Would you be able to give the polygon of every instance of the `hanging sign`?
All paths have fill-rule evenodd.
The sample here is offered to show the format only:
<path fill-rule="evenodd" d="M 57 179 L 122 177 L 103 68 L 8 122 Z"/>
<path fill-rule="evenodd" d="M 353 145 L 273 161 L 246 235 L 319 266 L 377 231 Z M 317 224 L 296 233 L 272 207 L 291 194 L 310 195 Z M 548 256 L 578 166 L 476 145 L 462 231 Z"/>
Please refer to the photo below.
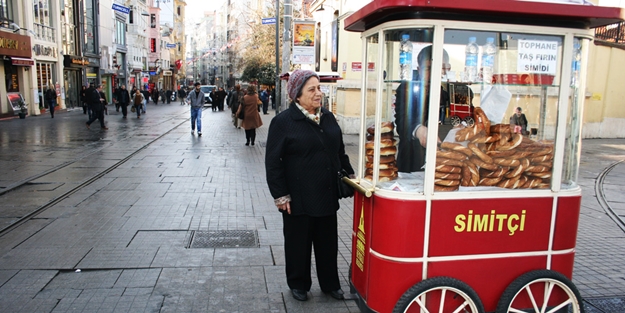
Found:
<path fill-rule="evenodd" d="M 315 64 L 315 23 L 310 21 L 294 21 L 293 44 L 293 64 Z"/>
<path fill-rule="evenodd" d="M 125 14 L 129 14 L 130 12 L 130 8 L 114 3 L 113 2 L 112 9 L 114 10 Z"/>

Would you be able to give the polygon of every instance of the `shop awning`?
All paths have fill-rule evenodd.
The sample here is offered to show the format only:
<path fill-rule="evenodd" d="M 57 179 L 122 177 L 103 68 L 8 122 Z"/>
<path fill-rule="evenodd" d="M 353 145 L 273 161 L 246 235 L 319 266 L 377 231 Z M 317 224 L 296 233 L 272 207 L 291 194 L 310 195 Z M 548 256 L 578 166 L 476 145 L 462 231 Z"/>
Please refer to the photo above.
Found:
<path fill-rule="evenodd" d="M 12 65 L 19 66 L 34 66 L 34 60 L 29 58 L 23 58 L 15 57 L 11 57 L 11 59 Z"/>

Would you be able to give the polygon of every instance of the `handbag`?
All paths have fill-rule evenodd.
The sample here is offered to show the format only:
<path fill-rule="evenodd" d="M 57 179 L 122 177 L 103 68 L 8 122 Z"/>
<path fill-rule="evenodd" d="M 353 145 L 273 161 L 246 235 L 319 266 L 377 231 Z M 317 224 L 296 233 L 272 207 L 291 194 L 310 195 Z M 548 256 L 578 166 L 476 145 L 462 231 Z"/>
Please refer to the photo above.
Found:
<path fill-rule="evenodd" d="M 245 116 L 245 105 L 243 104 L 241 104 L 240 109 L 240 113 L 239 111 L 238 118 L 242 120 L 243 120 Z"/>
<path fill-rule="evenodd" d="M 134 113 L 136 112 L 136 109 L 134 105 L 131 107 L 131 112 Z"/>
<path fill-rule="evenodd" d="M 347 183 L 343 181 L 343 177 L 349 178 L 349 175 L 346 170 L 339 167 L 337 174 L 337 190 L 338 198 L 341 199 L 355 196 L 354 195 L 354 188 Z M 313 128 L 312 125 L 308 124 L 321 142 L 325 150 L 333 163 L 334 158 L 329 154 L 329 150 L 321 138 Z"/>
<path fill-rule="evenodd" d="M 343 181 L 343 177 L 345 177 L 349 178 L 349 176 L 347 172 L 343 169 L 342 169 L 338 172 L 337 179 L 338 191 L 338 195 L 339 199 L 351 197 L 355 196 L 354 195 L 354 190 L 352 186 Z"/>

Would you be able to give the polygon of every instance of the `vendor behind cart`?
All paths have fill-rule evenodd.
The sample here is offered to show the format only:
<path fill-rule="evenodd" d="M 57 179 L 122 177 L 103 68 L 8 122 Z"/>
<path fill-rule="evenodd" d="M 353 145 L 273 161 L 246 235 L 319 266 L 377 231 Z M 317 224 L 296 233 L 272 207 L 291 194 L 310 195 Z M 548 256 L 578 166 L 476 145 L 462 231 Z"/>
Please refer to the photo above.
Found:
<path fill-rule="evenodd" d="M 425 163 L 425 151 L 427 132 L 427 118 L 428 114 L 427 109 L 429 100 L 431 64 L 432 60 L 432 45 L 422 48 L 417 57 L 418 69 L 413 77 L 417 80 L 401 82 L 396 91 L 395 116 L 395 122 L 396 128 L 399 138 L 398 149 L 396 157 L 396 165 L 399 172 L 409 172 L 422 171 Z M 451 69 L 449 61 L 449 54 L 443 49 L 443 60 L 442 75 L 446 75 L 446 72 Z M 448 96 L 440 98 L 449 99 Z"/>

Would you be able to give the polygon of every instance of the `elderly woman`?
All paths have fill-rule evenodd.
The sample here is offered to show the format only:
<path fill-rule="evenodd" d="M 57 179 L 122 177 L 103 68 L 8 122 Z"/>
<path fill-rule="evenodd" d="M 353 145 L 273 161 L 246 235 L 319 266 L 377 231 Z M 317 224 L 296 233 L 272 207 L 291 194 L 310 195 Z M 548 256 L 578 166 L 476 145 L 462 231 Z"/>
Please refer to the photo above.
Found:
<path fill-rule="evenodd" d="M 320 287 L 322 291 L 339 300 L 344 298 L 338 275 L 337 260 L 338 249 L 337 216 L 336 212 L 339 208 L 337 178 L 338 170 L 343 169 L 353 176 L 354 172 L 345 151 L 341 130 L 333 114 L 321 106 L 322 94 L 318 75 L 314 72 L 306 70 L 295 70 L 290 77 L 288 84 L 288 93 L 292 101 L 289 108 L 273 118 L 268 133 L 266 155 L 266 174 L 268 185 L 276 206 L 282 212 L 287 282 L 294 298 L 305 302 L 312 283 L 311 274 L 311 250 L 314 245 L 317 274 Z"/>
<path fill-rule="evenodd" d="M 238 116 L 242 109 L 244 111 L 244 117 L 241 125 L 245 130 L 246 142 L 246 146 L 252 145 L 253 147 L 255 144 L 256 132 L 256 128 L 262 127 L 262 120 L 258 112 L 258 105 L 261 104 L 256 89 L 255 85 L 250 85 L 247 89 L 247 94 L 243 98 L 243 103 L 239 105 L 239 108 L 237 109 L 236 116 Z"/>

